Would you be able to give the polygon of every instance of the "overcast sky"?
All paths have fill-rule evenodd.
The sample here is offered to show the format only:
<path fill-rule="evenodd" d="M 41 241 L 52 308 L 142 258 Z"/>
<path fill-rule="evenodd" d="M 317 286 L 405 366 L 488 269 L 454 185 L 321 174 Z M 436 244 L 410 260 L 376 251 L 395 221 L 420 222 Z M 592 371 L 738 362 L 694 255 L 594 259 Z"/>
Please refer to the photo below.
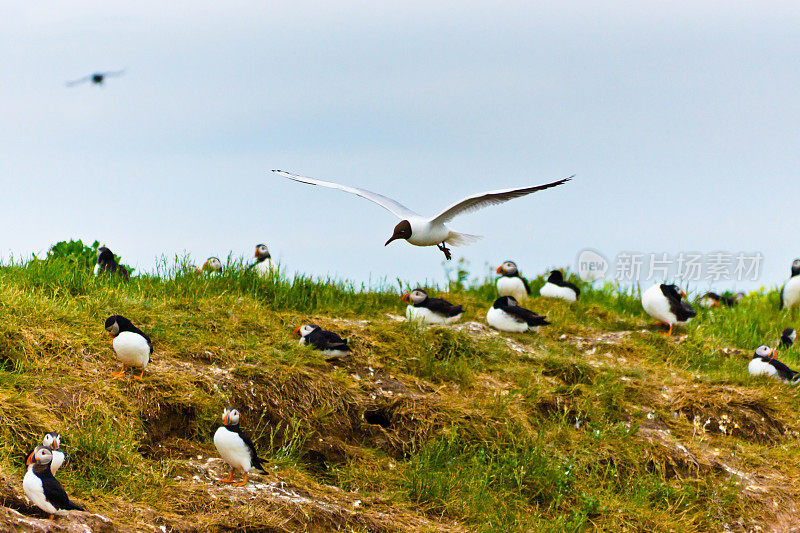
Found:
<path fill-rule="evenodd" d="M 0 174 L 4 186 L 0 214 L 3 260 L 42 252 L 62 238 L 99 239 L 140 271 L 152 269 L 158 255 L 189 253 L 200 263 L 209 255 L 252 255 L 255 243 L 264 242 L 288 270 L 365 281 L 372 279 L 443 280 L 441 251 L 396 242 L 383 247 L 397 221 L 380 207 L 345 193 L 293 183 L 268 172 L 275 168 L 379 191 L 424 214 L 431 214 L 472 192 L 548 182 L 575 174 L 571 183 L 453 220 L 453 229 L 485 236 L 481 242 L 453 252 L 470 260 L 476 273 L 511 257 L 529 277 L 556 266 L 573 268 L 579 251 L 593 247 L 612 260 L 620 252 L 762 252 L 764 259 L 760 281 L 714 284 L 718 289 L 777 285 L 788 276 L 790 260 L 800 255 L 798 236 L 800 148 L 800 6 L 795 2 L 284 2 L 186 2 L 3 2 L 0 37 L 4 68 L 0 69 Z M 96 71 L 124 68 L 127 73 L 99 88 L 87 84 L 67 89 L 64 82 Z"/>

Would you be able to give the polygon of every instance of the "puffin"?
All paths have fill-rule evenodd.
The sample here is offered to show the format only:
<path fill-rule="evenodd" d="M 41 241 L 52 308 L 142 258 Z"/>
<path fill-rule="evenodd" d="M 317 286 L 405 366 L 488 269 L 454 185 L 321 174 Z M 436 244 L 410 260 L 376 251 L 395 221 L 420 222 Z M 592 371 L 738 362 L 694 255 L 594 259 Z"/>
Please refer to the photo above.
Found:
<path fill-rule="evenodd" d="M 519 301 L 526 299 L 530 294 L 530 289 L 528 283 L 521 275 L 515 262 L 510 260 L 504 262 L 495 270 L 501 277 L 497 279 L 496 285 L 499 296 L 512 296 Z"/>
<path fill-rule="evenodd" d="M 207 272 L 213 274 L 218 274 L 222 273 L 223 269 L 222 263 L 219 258 L 215 257 L 209 257 L 203 264 L 201 268 L 202 272 Z"/>
<path fill-rule="evenodd" d="M 129 274 L 126 268 L 119 264 L 116 260 L 113 253 L 109 248 L 103 246 L 97 249 L 97 261 L 94 270 L 94 275 L 98 276 L 102 274 L 106 274 L 113 275 L 117 274 L 125 280 L 129 280 Z"/>
<path fill-rule="evenodd" d="M 116 71 L 96 72 L 94 73 L 75 80 L 66 82 L 67 87 L 71 87 L 86 82 L 90 82 L 94 85 L 98 86 L 102 86 L 107 78 L 112 77 L 117 77 L 123 75 L 125 71 L 123 70 Z"/>
<path fill-rule="evenodd" d="M 26 462 L 28 469 L 23 479 L 23 491 L 32 502 L 43 511 L 49 514 L 51 521 L 56 515 L 65 515 L 72 510 L 85 511 L 84 507 L 71 501 L 60 483 L 53 475 L 50 464 L 53 459 L 52 451 L 44 446 L 37 446 L 33 452 L 29 455 Z"/>
<path fill-rule="evenodd" d="M 153 350 L 151 340 L 128 319 L 121 315 L 112 315 L 105 320 L 105 328 L 113 338 L 113 349 L 121 361 L 123 366 L 120 371 L 111 375 L 116 378 L 123 376 L 126 366 L 141 367 L 141 375 L 133 378 L 142 380 L 145 368 L 149 362 Z"/>
<path fill-rule="evenodd" d="M 540 290 L 540 296 L 545 297 L 562 299 L 571 302 L 577 301 L 580 295 L 580 289 L 575 285 L 569 282 L 565 281 L 562 272 L 558 270 L 553 270 L 550 273 L 545 284 Z"/>
<path fill-rule="evenodd" d="M 243 433 L 239 425 L 240 416 L 237 410 L 230 407 L 225 407 L 222 414 L 223 425 L 218 428 L 214 435 L 214 443 L 222 458 L 231 468 L 229 478 L 217 480 L 226 483 L 233 483 L 233 476 L 236 468 L 243 470 L 244 474 L 243 481 L 233 484 L 233 486 L 242 486 L 247 483 L 248 473 L 253 468 L 264 472 L 263 463 L 266 461 L 258 456 L 253 443 L 249 437 Z"/>
<path fill-rule="evenodd" d="M 791 269 L 791 276 L 782 289 L 780 295 L 780 309 L 788 308 L 796 306 L 800 303 L 800 259 L 795 259 L 792 264 Z"/>
<path fill-rule="evenodd" d="M 688 323 L 692 318 L 696 316 L 696 312 L 689 303 L 681 299 L 686 297 L 686 293 L 674 284 L 656 284 L 643 293 L 641 299 L 644 310 L 651 316 L 660 322 L 669 326 L 669 330 L 666 334 L 670 336 L 674 325 L 682 325 Z"/>
<path fill-rule="evenodd" d="M 402 239 L 415 246 L 435 246 L 444 253 L 446 261 L 452 258 L 448 245 L 455 246 L 468 245 L 481 237 L 450 230 L 445 224 L 458 216 L 540 191 L 556 187 L 570 181 L 570 177 L 546 184 L 521 188 L 489 191 L 471 195 L 446 208 L 443 212 L 433 217 L 425 217 L 420 215 L 396 201 L 383 195 L 366 190 L 336 183 L 305 177 L 279 170 L 272 171 L 291 180 L 307 184 L 336 189 L 356 195 L 380 205 L 401 220 L 395 227 L 392 235 L 383 246 L 387 246 L 393 241 Z"/>
<path fill-rule="evenodd" d="M 254 257 L 255 257 L 256 261 L 252 266 L 261 276 L 267 276 L 274 272 L 275 266 L 271 259 L 271 256 L 266 245 L 262 243 L 256 245 Z"/>
<path fill-rule="evenodd" d="M 778 348 L 787 349 L 791 347 L 794 343 L 796 339 L 797 334 L 795 328 L 786 328 L 782 333 L 779 343 Z"/>
<path fill-rule="evenodd" d="M 50 450 L 52 455 L 52 460 L 50 463 L 50 470 L 54 476 L 64 462 L 65 458 L 65 454 L 60 449 L 60 435 L 56 432 L 48 432 L 43 439 L 42 445 Z"/>
<path fill-rule="evenodd" d="M 739 303 L 744 297 L 744 293 L 737 293 L 731 296 L 726 295 L 722 295 L 709 291 L 702 296 L 698 301 L 698 305 L 705 308 L 718 307 L 722 306 L 731 307 Z"/>
<path fill-rule="evenodd" d="M 487 312 L 486 318 L 488 324 L 492 327 L 501 331 L 512 332 L 525 332 L 546 325 L 550 324 L 545 317 L 519 306 L 517 300 L 512 296 L 504 296 L 495 300 L 492 306 Z"/>
<path fill-rule="evenodd" d="M 348 355 L 352 352 L 347 344 L 347 341 L 334 332 L 323 330 L 320 326 L 313 324 L 304 324 L 294 329 L 294 333 L 300 337 L 299 345 L 309 345 L 313 348 L 332 358 L 336 358 Z"/>
<path fill-rule="evenodd" d="M 756 350 L 748 366 L 749 373 L 754 376 L 764 375 L 783 380 L 785 382 L 794 381 L 798 374 L 798 372 L 792 370 L 783 363 L 774 358 L 774 352 L 768 345 L 761 345 Z"/>
<path fill-rule="evenodd" d="M 430 298 L 424 290 L 419 287 L 402 296 L 401 300 L 409 303 L 406 309 L 406 316 L 409 321 L 420 321 L 427 324 L 450 324 L 458 321 L 461 317 L 463 313 L 463 305 L 454 305 L 443 299 L 437 298 Z"/>

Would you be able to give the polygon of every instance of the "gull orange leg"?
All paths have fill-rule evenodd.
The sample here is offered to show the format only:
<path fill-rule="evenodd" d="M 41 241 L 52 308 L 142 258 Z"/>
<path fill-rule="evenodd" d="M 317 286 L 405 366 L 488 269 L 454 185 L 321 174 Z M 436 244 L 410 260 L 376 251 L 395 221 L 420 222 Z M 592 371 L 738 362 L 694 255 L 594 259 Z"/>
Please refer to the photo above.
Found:
<path fill-rule="evenodd" d="M 124 375 L 125 371 L 125 366 L 124 363 L 121 370 L 117 372 L 112 374 L 112 377 L 117 378 L 121 377 Z"/>
<path fill-rule="evenodd" d="M 244 474 L 244 478 L 241 482 L 235 483 L 231 486 L 239 487 L 240 486 L 244 486 L 247 482 L 248 477 L 248 473 L 246 471 Z"/>

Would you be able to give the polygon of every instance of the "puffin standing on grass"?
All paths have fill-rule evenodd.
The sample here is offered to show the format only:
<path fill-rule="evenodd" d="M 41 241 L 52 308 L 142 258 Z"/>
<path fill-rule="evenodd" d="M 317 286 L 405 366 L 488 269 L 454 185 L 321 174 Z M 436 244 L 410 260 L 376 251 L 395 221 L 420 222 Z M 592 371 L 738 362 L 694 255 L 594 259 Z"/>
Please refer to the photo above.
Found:
<path fill-rule="evenodd" d="M 463 305 L 454 305 L 443 299 L 437 298 L 430 298 L 424 290 L 419 287 L 402 296 L 401 300 L 409 303 L 406 309 L 406 316 L 409 321 L 420 321 L 427 324 L 450 324 L 458 321 L 463 313 Z"/>
<path fill-rule="evenodd" d="M 253 443 L 249 437 L 243 433 L 239 425 L 239 413 L 235 408 L 226 407 L 223 411 L 223 426 L 219 427 L 214 436 L 214 443 L 222 458 L 231 468 L 229 478 L 217 480 L 226 483 L 233 483 L 233 475 L 237 468 L 244 472 L 244 479 L 240 482 L 232 484 L 235 486 L 242 486 L 247 483 L 248 473 L 253 468 L 264 472 L 263 464 L 265 460 L 258 457 Z"/>
<path fill-rule="evenodd" d="M 669 330 L 665 335 L 671 335 L 673 326 L 686 324 L 694 317 L 696 316 L 696 312 L 689 303 L 685 301 L 686 293 L 674 284 L 669 285 L 665 284 L 657 284 L 652 287 L 643 293 L 641 298 L 643 307 L 648 314 L 662 323 L 669 326 Z"/>
<path fill-rule="evenodd" d="M 789 308 L 796 306 L 800 303 L 800 259 L 795 259 L 792 264 L 791 269 L 791 276 L 782 289 L 780 295 L 780 309 Z"/>
<path fill-rule="evenodd" d="M 569 282 L 565 281 L 562 272 L 558 270 L 553 270 L 550 273 L 545 284 L 540 290 L 540 296 L 554 298 L 562 299 L 570 302 L 574 302 L 578 300 L 580 293 L 580 289 L 575 285 Z"/>
<path fill-rule="evenodd" d="M 495 300 L 492 307 L 487 312 L 486 318 L 488 324 L 492 327 L 501 331 L 522 333 L 549 324 L 545 317 L 519 306 L 517 300 L 512 296 L 505 296 Z"/>
<path fill-rule="evenodd" d="M 97 262 L 94 268 L 94 275 L 98 276 L 102 274 L 107 274 L 111 275 L 118 274 L 125 280 L 129 280 L 129 274 L 126 268 L 118 264 L 112 251 L 104 246 L 97 249 Z"/>
<path fill-rule="evenodd" d="M 60 483 L 53 475 L 50 464 L 53 458 L 51 450 L 44 446 L 38 446 L 28 457 L 26 463 L 29 467 L 23 479 L 23 491 L 32 502 L 43 511 L 49 514 L 52 520 L 56 514 L 65 516 L 70 510 L 86 511 L 82 506 L 71 501 Z"/>
<path fill-rule="evenodd" d="M 495 271 L 502 276 L 497 279 L 496 285 L 499 296 L 512 296 L 519 301 L 526 299 L 530 294 L 530 289 L 528 283 L 521 275 L 515 262 L 509 260 L 502 263 Z"/>
<path fill-rule="evenodd" d="M 44 436 L 42 445 L 50 450 L 52 455 L 52 460 L 50 463 L 50 470 L 54 476 L 64 462 L 65 458 L 65 454 L 60 449 L 60 435 L 56 432 L 49 432 Z"/>
<path fill-rule="evenodd" d="M 112 315 L 105 320 L 105 328 L 113 338 L 113 349 L 121 361 L 123 366 L 119 372 L 112 374 L 115 378 L 123 376 L 126 366 L 141 368 L 141 375 L 133 378 L 142 380 L 145 368 L 149 362 L 153 350 L 151 340 L 128 319 L 120 315 Z"/>
<path fill-rule="evenodd" d="M 259 244 L 256 246 L 254 255 L 256 262 L 251 266 L 262 276 L 266 276 L 273 272 L 274 272 L 275 266 L 271 259 L 271 256 L 267 247 L 265 244 Z"/>
<path fill-rule="evenodd" d="M 799 373 L 792 370 L 783 363 L 774 358 L 774 352 L 768 345 L 761 345 L 756 350 L 748 366 L 748 370 L 751 375 L 756 376 L 764 375 L 783 380 L 785 382 L 794 382 Z"/>
<path fill-rule="evenodd" d="M 313 324 L 304 324 L 294 329 L 294 333 L 300 336 L 299 345 L 308 345 L 333 359 L 345 356 L 350 355 L 351 351 L 347 343 L 347 341 L 334 332 L 323 330 L 320 326 Z"/>

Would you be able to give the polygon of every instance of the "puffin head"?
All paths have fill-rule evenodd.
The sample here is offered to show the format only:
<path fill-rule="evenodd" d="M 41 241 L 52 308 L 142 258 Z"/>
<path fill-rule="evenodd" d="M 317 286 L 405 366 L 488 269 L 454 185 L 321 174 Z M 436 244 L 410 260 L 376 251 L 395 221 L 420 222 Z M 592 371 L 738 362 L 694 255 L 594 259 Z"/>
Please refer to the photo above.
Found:
<path fill-rule="evenodd" d="M 792 262 L 791 271 L 791 275 L 792 277 L 800 275 L 800 258 L 796 259 Z"/>
<path fill-rule="evenodd" d="M 517 300 L 512 296 L 504 296 L 495 300 L 493 304 L 493 308 L 499 309 L 509 307 L 513 307 L 518 306 Z"/>
<path fill-rule="evenodd" d="M 112 337 L 116 337 L 120 332 L 120 325 L 118 321 L 119 315 L 112 315 L 107 318 L 105 322 L 105 329 L 110 333 Z"/>
<path fill-rule="evenodd" d="M 425 301 L 428 297 L 427 293 L 421 288 L 417 288 L 405 294 L 401 298 L 402 301 L 409 302 L 414 305 L 420 304 Z"/>
<path fill-rule="evenodd" d="M 514 276 L 518 274 L 518 268 L 515 262 L 509 260 L 504 262 L 496 269 L 496 273 L 505 276 Z"/>
<path fill-rule="evenodd" d="M 686 294 L 681 288 L 674 284 L 666 285 L 668 284 L 662 284 L 661 287 L 662 293 L 666 296 L 671 296 L 679 300 L 687 298 Z"/>
<path fill-rule="evenodd" d="M 393 235 L 386 241 L 385 246 L 391 242 L 398 239 L 407 239 L 411 237 L 412 233 L 410 222 L 407 220 L 403 220 L 399 223 L 398 223 L 394 229 Z"/>
<path fill-rule="evenodd" d="M 235 408 L 229 407 L 225 407 L 223 411 L 222 419 L 225 426 L 234 425 L 238 425 L 240 418 L 239 412 Z"/>
<path fill-rule="evenodd" d="M 547 280 L 548 282 L 556 284 L 564 282 L 563 281 L 563 275 L 561 271 L 557 270 L 554 270 L 550 272 L 550 273 Z"/>
<path fill-rule="evenodd" d="M 114 255 L 112 251 L 108 248 L 104 246 L 97 249 L 97 263 L 109 263 L 114 261 Z"/>
<path fill-rule="evenodd" d="M 55 432 L 49 432 L 44 436 L 43 440 L 42 445 L 53 450 L 58 450 L 60 445 L 60 437 L 59 433 Z"/>
<path fill-rule="evenodd" d="M 315 330 L 321 328 L 314 324 L 304 324 L 294 329 L 294 333 L 300 337 L 304 337 L 306 336 Z"/>
<path fill-rule="evenodd" d="M 215 257 L 209 257 L 204 263 L 202 267 L 202 272 L 222 272 L 223 267 L 221 262 L 219 258 Z"/>
<path fill-rule="evenodd" d="M 796 339 L 797 333 L 794 328 L 786 328 L 782 333 L 782 338 L 787 344 L 791 345 Z"/>
<path fill-rule="evenodd" d="M 255 253 L 254 255 L 256 259 L 260 262 L 265 261 L 263 260 L 271 259 L 271 256 L 266 245 L 264 244 L 258 244 L 255 249 Z"/>
<path fill-rule="evenodd" d="M 760 345 L 755 351 L 754 358 L 759 357 L 772 358 L 773 354 L 773 350 L 769 346 L 765 345 Z"/>
<path fill-rule="evenodd" d="M 49 464 L 52 460 L 52 453 L 50 449 L 46 447 L 42 446 L 37 446 L 34 450 L 28 457 L 26 461 L 26 465 L 31 465 L 35 463 L 42 464 Z"/>

